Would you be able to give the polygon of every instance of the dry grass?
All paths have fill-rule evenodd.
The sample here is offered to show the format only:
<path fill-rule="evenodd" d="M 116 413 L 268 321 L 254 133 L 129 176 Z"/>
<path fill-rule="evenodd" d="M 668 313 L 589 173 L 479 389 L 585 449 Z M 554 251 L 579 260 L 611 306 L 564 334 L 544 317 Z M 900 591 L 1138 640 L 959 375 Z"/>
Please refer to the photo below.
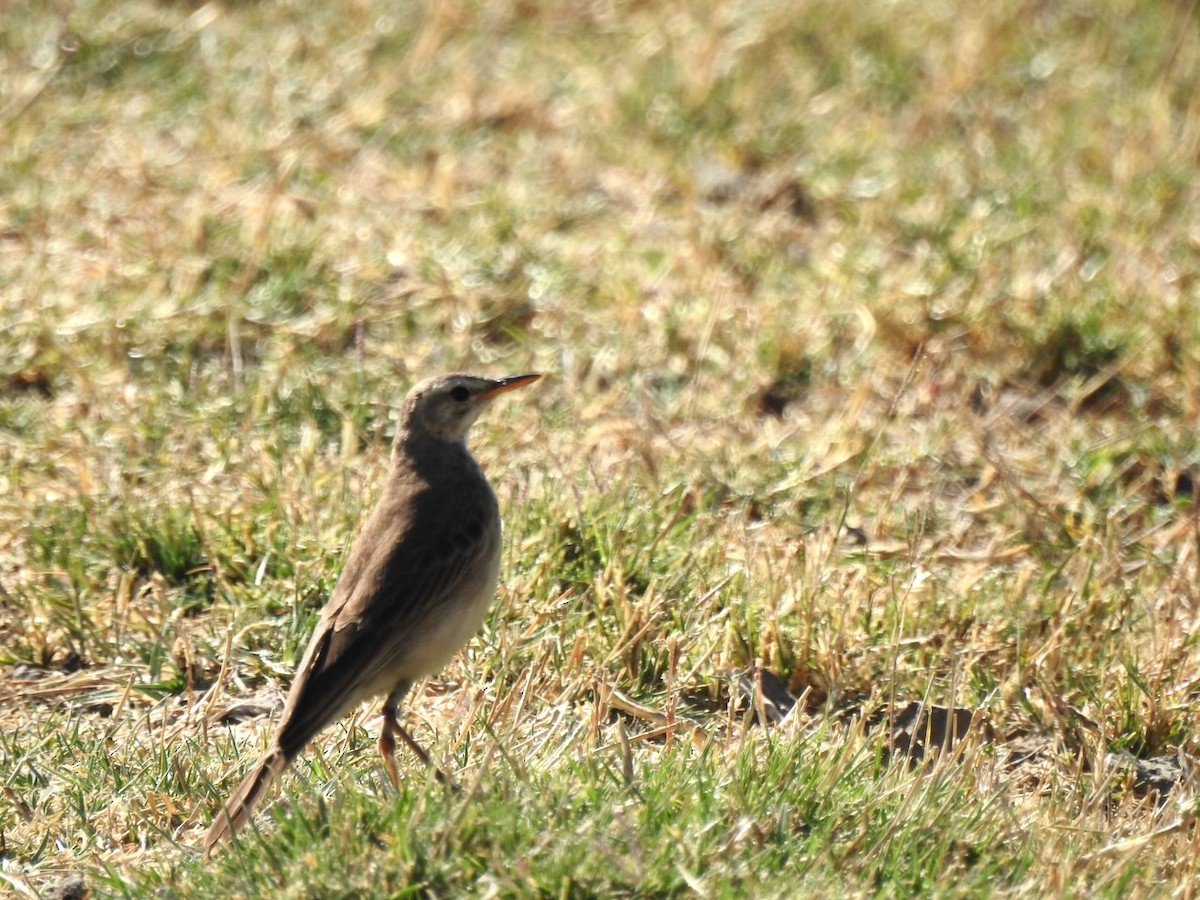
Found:
<path fill-rule="evenodd" d="M 1200 317 L 1196 316 L 1200 250 L 1200 37 L 1193 7 L 1180 3 L 570 3 L 293 3 L 21 3 L 0 21 L 0 445 L 0 779 L 0 879 L 19 895 L 54 896 L 60 877 L 79 871 L 97 895 L 794 894 L 1192 895 L 1197 883 L 1191 759 L 1196 750 Z M 418 376 L 458 368 L 497 373 L 536 369 L 550 377 L 479 424 L 473 442 L 500 495 L 508 534 L 500 597 L 481 637 L 412 700 L 410 720 L 464 788 L 447 794 L 419 772 L 394 796 L 372 754 L 370 710 L 329 731 L 285 781 L 260 834 L 208 864 L 191 851 L 220 798 L 267 739 L 273 710 L 384 470 L 395 402 Z M 975 715 L 968 738 L 916 768 L 893 756 L 881 713 L 920 699 Z M 729 674 L 755 665 L 779 676 L 799 703 L 780 723 Z M 1166 797 L 1136 785 L 1131 758 L 1184 760 Z"/>

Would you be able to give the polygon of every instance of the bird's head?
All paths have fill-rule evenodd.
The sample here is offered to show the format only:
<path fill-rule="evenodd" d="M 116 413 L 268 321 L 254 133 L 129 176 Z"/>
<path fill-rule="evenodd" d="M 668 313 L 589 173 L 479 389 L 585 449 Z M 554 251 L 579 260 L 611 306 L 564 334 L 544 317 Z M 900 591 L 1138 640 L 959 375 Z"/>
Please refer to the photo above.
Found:
<path fill-rule="evenodd" d="M 540 378 L 540 374 L 525 374 L 496 379 L 464 374 L 450 374 L 433 377 L 414 386 L 407 395 L 404 406 L 402 428 L 411 435 L 424 435 L 440 441 L 462 444 L 471 425 L 491 400 L 503 393 L 531 383 Z"/>

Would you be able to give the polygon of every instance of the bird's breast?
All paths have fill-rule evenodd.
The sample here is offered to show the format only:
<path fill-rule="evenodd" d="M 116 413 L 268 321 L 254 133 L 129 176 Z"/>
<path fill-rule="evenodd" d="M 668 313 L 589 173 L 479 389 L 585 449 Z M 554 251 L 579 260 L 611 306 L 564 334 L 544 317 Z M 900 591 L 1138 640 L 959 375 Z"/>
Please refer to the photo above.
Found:
<path fill-rule="evenodd" d="M 433 675 L 442 669 L 479 630 L 496 591 L 500 558 L 500 538 L 499 527 L 482 536 L 477 561 L 466 571 L 453 596 L 431 612 L 409 649 L 407 664 L 414 678 Z"/>

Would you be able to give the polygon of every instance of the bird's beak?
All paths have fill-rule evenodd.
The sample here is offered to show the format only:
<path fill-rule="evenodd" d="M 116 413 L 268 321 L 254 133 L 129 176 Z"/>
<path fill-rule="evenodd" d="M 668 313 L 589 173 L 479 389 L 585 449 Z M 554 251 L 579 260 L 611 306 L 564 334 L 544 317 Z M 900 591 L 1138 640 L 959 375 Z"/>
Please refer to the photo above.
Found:
<path fill-rule="evenodd" d="M 499 395 L 534 382 L 542 376 L 538 373 L 529 373 L 502 378 L 495 381 L 494 385 L 481 393 L 478 398 L 485 400 L 490 400 Z"/>

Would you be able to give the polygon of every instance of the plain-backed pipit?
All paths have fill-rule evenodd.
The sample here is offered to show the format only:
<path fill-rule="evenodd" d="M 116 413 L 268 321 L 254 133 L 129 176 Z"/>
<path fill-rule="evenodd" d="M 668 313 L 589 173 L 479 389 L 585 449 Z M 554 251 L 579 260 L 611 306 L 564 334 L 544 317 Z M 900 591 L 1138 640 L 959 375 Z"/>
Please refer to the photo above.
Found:
<path fill-rule="evenodd" d="M 394 737 L 398 735 L 427 763 L 428 757 L 396 719 L 398 706 L 416 679 L 438 672 L 479 628 L 496 589 L 500 555 L 501 521 L 493 491 L 466 446 L 467 431 L 486 405 L 500 394 L 535 381 L 540 375 L 528 374 L 497 379 L 457 374 L 434 377 L 415 386 L 406 397 L 382 495 L 354 544 L 332 596 L 325 607 L 294 678 L 271 749 L 240 784 L 211 825 L 203 843 L 208 853 L 227 835 L 243 826 L 270 783 L 319 731 L 365 700 L 385 695 L 379 747 L 392 783 L 398 783 Z"/>

